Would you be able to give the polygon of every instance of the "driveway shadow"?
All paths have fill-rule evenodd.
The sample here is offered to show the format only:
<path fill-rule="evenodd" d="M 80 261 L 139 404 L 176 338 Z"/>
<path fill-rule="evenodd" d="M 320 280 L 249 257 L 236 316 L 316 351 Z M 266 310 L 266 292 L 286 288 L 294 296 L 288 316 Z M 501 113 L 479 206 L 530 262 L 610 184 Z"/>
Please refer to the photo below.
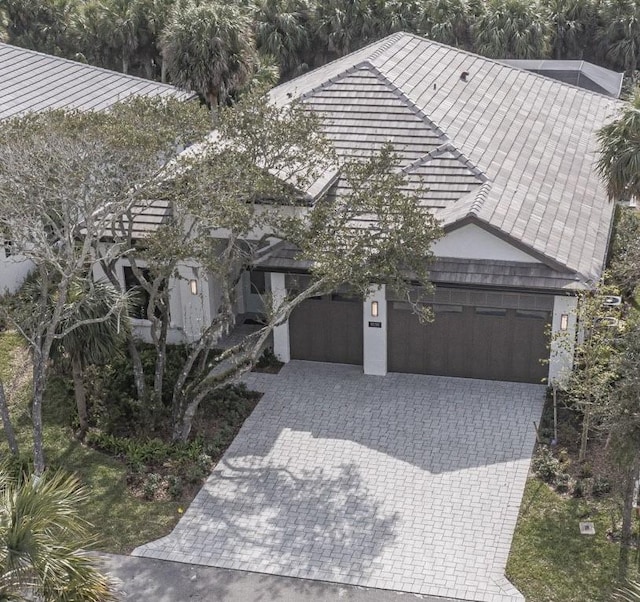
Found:
<path fill-rule="evenodd" d="M 348 580 L 351 575 L 365 576 L 375 570 L 377 556 L 395 539 L 394 528 L 398 518 L 395 513 L 385 514 L 368 492 L 356 464 L 343 464 L 336 470 L 327 471 L 322 468 L 292 472 L 281 467 L 271 466 L 253 468 L 246 463 L 224 460 L 199 493 L 183 518 L 170 536 L 136 550 L 137 555 L 153 556 L 153 549 L 176 551 L 184 562 L 202 563 L 225 568 L 245 568 L 249 562 L 253 571 L 272 573 L 285 572 L 289 575 L 328 580 Z"/>

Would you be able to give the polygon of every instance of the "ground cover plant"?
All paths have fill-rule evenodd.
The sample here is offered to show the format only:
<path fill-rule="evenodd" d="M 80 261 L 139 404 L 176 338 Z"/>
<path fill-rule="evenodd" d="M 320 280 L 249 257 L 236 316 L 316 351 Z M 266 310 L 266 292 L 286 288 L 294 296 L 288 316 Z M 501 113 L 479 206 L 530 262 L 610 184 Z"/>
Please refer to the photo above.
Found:
<path fill-rule="evenodd" d="M 553 419 L 553 401 L 550 393 L 538 430 L 539 442 L 536 447 L 507 566 L 507 577 L 523 594 L 528 602 L 604 602 L 609 600 L 620 583 L 622 504 L 620 468 L 606 451 L 606 436 L 590 438 L 588 461 L 579 462 L 582 418 L 560 400 L 558 407 L 557 444 L 552 445 L 555 435 Z M 637 578 L 640 564 L 640 550 L 637 545 L 640 525 L 636 519 L 634 526 L 635 546 L 624 560 L 627 566 L 627 578 Z M 596 533 L 592 536 L 580 535 L 579 522 L 594 522 Z"/>
<path fill-rule="evenodd" d="M 56 369 L 45 398 L 44 445 L 51 471 L 59 468 L 76 476 L 87 491 L 87 498 L 82 504 L 82 516 L 93 525 L 97 549 L 115 553 L 127 553 L 140 544 L 167 534 L 172 529 L 208 474 L 259 400 L 259 394 L 237 387 L 204 404 L 195 422 L 193 438 L 186 444 L 171 444 L 164 438 L 161 421 L 156 421 L 148 428 L 143 425 L 144 413 L 128 406 L 127 387 L 134 387 L 131 374 L 123 370 L 127 362 L 122 358 L 111 365 L 94 367 L 86 372 L 90 427 L 84 445 L 74 436 L 77 426 L 72 382 L 69 375 L 63 376 L 62 367 Z M 10 411 L 21 450 L 29 451 L 31 442 L 31 421 L 29 415 L 30 381 L 28 374 L 9 395 Z M 0 332 L 0 376 L 8 383 L 16 370 L 24 372 L 24 351 L 20 337 L 15 332 Z M 31 461 L 25 454 L 20 461 L 28 466 Z M 6 442 L 2 441 L 0 446 L 6 454 Z M 117 370 L 119 378 L 113 378 Z"/>

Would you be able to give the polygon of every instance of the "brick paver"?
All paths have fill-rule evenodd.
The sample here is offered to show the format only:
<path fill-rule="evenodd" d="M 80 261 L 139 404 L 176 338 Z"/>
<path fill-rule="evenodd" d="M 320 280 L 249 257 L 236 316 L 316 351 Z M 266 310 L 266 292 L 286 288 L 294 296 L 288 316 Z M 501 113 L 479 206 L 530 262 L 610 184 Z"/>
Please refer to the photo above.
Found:
<path fill-rule="evenodd" d="M 266 393 L 171 535 L 135 549 L 134 555 L 424 594 L 490 602 L 511 602 L 524 599 L 503 576 L 534 443 L 533 421 L 540 417 L 545 389 L 537 385 L 401 374 L 379 377 L 362 375 L 360 367 L 295 361 L 285 366 L 279 375 L 248 374 L 247 385 Z"/>

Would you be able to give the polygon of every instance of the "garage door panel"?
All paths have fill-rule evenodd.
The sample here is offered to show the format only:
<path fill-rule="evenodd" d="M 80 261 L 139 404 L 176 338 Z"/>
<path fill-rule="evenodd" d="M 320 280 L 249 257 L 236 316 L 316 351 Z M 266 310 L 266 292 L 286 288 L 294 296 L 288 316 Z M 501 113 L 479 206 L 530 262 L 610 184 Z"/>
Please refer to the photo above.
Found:
<path fill-rule="evenodd" d="M 315 361 L 358 364 L 362 364 L 362 302 L 358 300 L 332 299 L 331 296 L 306 300 L 292 312 L 290 319 L 291 358 Z"/>
<path fill-rule="evenodd" d="M 422 326 L 416 315 L 396 303 L 389 303 L 388 367 L 390 371 L 526 382 L 540 382 L 546 374 L 547 367 L 538 360 L 548 355 L 546 327 L 551 315 L 546 311 L 524 311 L 512 309 L 485 307 L 434 305 L 434 322 Z"/>

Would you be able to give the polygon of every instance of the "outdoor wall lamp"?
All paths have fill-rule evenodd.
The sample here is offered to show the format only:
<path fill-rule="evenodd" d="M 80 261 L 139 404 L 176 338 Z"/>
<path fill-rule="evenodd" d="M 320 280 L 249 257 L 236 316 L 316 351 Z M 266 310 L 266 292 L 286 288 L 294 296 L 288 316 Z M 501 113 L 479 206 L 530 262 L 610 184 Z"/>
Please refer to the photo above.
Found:
<path fill-rule="evenodd" d="M 374 317 L 378 317 L 379 313 L 379 306 L 378 301 L 372 301 L 371 304 L 371 316 Z"/>
<path fill-rule="evenodd" d="M 567 314 L 563 314 L 561 315 L 560 324 L 560 331 L 564 331 L 568 330 L 569 320 L 569 315 Z"/>
<path fill-rule="evenodd" d="M 196 279 L 192 279 L 190 280 L 189 281 L 189 285 L 190 291 L 192 295 L 197 295 L 198 293 L 198 282 Z"/>

